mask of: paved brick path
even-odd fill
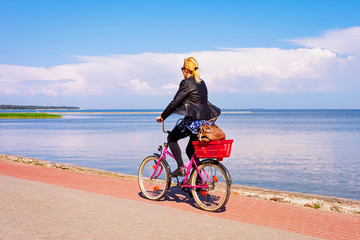
[[[126,199],[149,203],[179,209],[186,211],[235,221],[245,223],[298,233],[303,235],[326,239],[360,239],[360,216],[325,211],[302,207],[288,205],[281,203],[274,202],[241,197],[232,195],[224,211],[217,213],[211,213],[200,210],[192,200],[188,198],[188,194],[181,191],[175,187],[171,188],[164,200],[154,202],[142,198],[136,181],[132,180],[125,180],[117,178],[77,173],[56,169],[27,165],[4,160],[0,160],[0,174],[64,187],[94,193]]]

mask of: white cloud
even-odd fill
[[[311,48],[318,48],[327,49],[335,52],[340,54],[351,55],[360,54],[360,27],[352,27],[350,28],[333,30],[325,32],[323,36],[317,37],[312,37],[304,38],[289,40],[291,42],[304,46]]]
[[[259,48],[224,49],[217,51],[205,51],[180,54],[144,53],[135,55],[89,56],[77,56],[83,62],[76,64],[61,65],[48,68],[18,66],[12,65],[0,65],[0,94],[11,95],[30,95],[43,94],[51,96],[107,95],[118,94],[173,95],[176,91],[182,76],[180,69],[184,58],[190,56],[196,57],[200,64],[201,77],[205,80],[210,92],[228,92],[251,93],[271,92],[282,93],[311,92],[337,92],[360,91],[360,53],[360,27],[329,31],[321,37],[291,40],[306,47],[295,49]]]
[[[124,87],[128,89],[133,93],[140,94],[153,94],[154,92],[154,90],[150,87],[148,83],[144,82],[142,82],[138,79],[134,79],[126,83],[119,83],[119,85]]]
[[[286,50],[273,48],[263,49],[232,49],[227,51],[217,52],[210,52],[199,56],[199,61],[204,67],[204,78],[208,80],[210,86],[217,91],[225,91],[229,90],[238,92],[266,92],[311,91],[318,88],[323,84],[323,80],[328,70],[334,66],[339,64],[339,60],[335,54],[329,50],[313,49],[298,49]],[[312,80],[310,86],[298,88],[299,84],[308,85],[308,80]]]

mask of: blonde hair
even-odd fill
[[[199,77],[200,74],[198,66],[198,62],[194,57],[184,58],[184,68],[188,69],[190,71],[191,75],[193,75],[195,79],[196,83],[200,83],[201,81],[201,79]]]

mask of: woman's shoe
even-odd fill
[[[184,176],[186,175],[185,170],[186,169],[177,168],[176,170],[170,173],[171,177]]]

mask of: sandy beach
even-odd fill
[[[180,239],[195,236],[199,239],[314,239],[360,239],[360,216],[355,214],[334,212],[306,207],[296,206],[279,202],[241,196],[233,193],[224,211],[217,213],[211,213],[200,210],[189,196],[175,187],[171,188],[164,199],[156,202],[147,200],[142,197],[135,178],[126,177],[106,176],[60,169],[53,167],[38,166],[21,163],[7,159],[1,154],[0,159],[0,208],[0,239],[143,239]]]

